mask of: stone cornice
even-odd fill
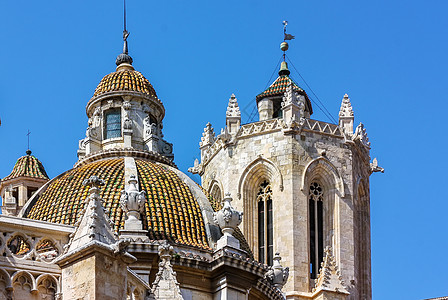
[[[153,152],[135,149],[133,148],[125,148],[121,149],[116,147],[115,149],[111,149],[92,153],[86,156],[82,159],[75,163],[74,167],[78,167],[85,164],[98,160],[107,158],[120,157],[130,156],[130,157],[147,159],[148,160],[162,163],[177,168],[177,166],[171,160],[160,154]]]
[[[145,100],[155,105],[161,113],[162,115],[162,119],[161,117],[162,120],[165,114],[165,109],[162,102],[159,98],[150,96],[139,92],[129,91],[114,91],[112,92],[108,92],[100,95],[96,97],[92,97],[88,102],[86,106],[86,112],[88,116],[89,114],[89,110],[97,103],[108,98],[128,96],[135,97]]]

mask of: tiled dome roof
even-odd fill
[[[108,92],[121,91],[129,91],[140,92],[157,98],[156,92],[148,80],[139,72],[135,70],[131,69],[124,69],[109,74],[103,77],[103,78],[98,85],[94,93],[93,97],[95,97]]]
[[[31,155],[31,151],[27,151],[27,155],[20,157],[17,161],[11,173],[6,177],[2,181],[13,179],[19,177],[29,177],[43,179],[49,179],[49,178],[42,164],[35,156]]]
[[[174,243],[198,247],[204,249],[209,249],[204,222],[199,204],[188,187],[174,172],[164,165],[144,160],[136,160],[140,189],[146,191],[146,202],[142,220],[144,230],[148,230],[149,239],[160,240],[164,239]],[[44,221],[74,225],[79,217],[84,205],[84,201],[88,194],[88,187],[81,184],[83,180],[93,175],[97,176],[105,181],[105,185],[101,189],[100,194],[104,202],[105,207],[109,212],[109,216],[115,225],[115,231],[124,226],[125,216],[119,204],[121,192],[124,188],[124,158],[112,158],[93,162],[73,169],[64,173],[52,180],[48,187],[36,198],[24,216],[30,218]]]
[[[304,90],[299,87],[289,76],[285,75],[281,75],[264,91],[256,96],[257,101],[258,100],[267,96],[283,95],[286,91],[286,89],[291,82],[293,85],[294,90],[299,92],[304,93]]]
[[[301,88],[287,75],[280,75],[266,90],[256,96],[257,104],[260,99],[271,96],[281,96],[285,93],[288,86],[288,85],[292,83],[294,91],[295,91],[304,96],[307,102],[308,109],[310,110],[310,114],[312,114],[312,108],[311,103],[305,91]]]

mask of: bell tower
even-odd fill
[[[233,205],[244,214],[241,227],[255,257],[260,262],[273,265],[274,253],[279,252],[282,257],[282,265],[289,268],[290,276],[283,289],[287,299],[371,299],[370,232],[370,188],[369,177],[373,172],[382,171],[375,160],[370,164],[370,145],[364,125],[360,124],[353,133],[354,114],[348,94],[343,97],[338,124],[311,119],[312,105],[307,93],[291,77],[285,58],[282,63],[276,80],[265,90],[256,96],[259,117],[259,121],[242,125],[239,120],[235,124],[228,122],[219,135],[215,136],[213,126],[208,122],[200,144],[201,162],[197,161],[190,171],[201,175],[202,185],[211,195],[219,196],[228,193],[237,196]],[[284,22],[284,39],[280,47],[284,53],[289,49],[288,41],[295,37],[286,33],[286,22]],[[238,106],[236,97],[232,94],[226,116],[233,116]]]

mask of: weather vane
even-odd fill
[[[283,61],[285,61],[286,51],[288,50],[289,46],[286,40],[291,40],[295,38],[296,37],[290,34],[286,33],[286,28],[288,24],[288,21],[284,20],[283,23],[282,21],[283,25],[284,39],[280,46],[280,48],[283,52]]]

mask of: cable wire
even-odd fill
[[[321,105],[321,107],[317,102],[313,101],[320,110],[332,121],[336,124],[338,124],[338,123],[331,114],[319,98],[308,84],[306,81],[294,65],[290,58],[287,56],[286,56],[288,60],[302,80],[317,100]]]

